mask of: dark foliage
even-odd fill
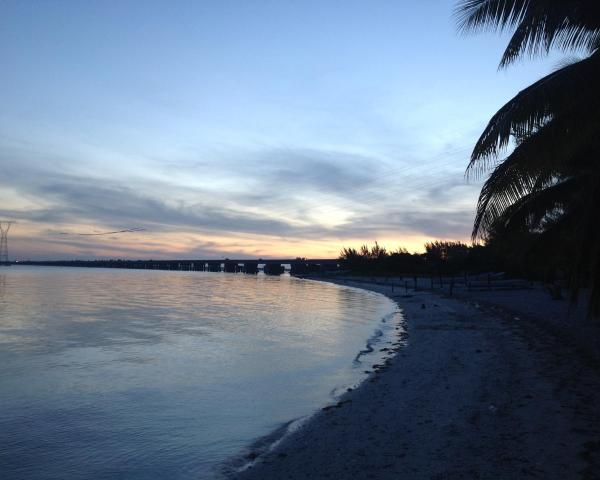
[[[360,275],[454,275],[464,272],[470,272],[477,273],[497,269],[503,263],[494,260],[492,250],[488,247],[476,245],[470,246],[460,242],[450,241],[436,241],[425,244],[426,253],[409,253],[404,247],[390,253],[376,243],[372,248],[364,244],[360,249],[348,248],[342,249],[339,259],[341,268]]]
[[[574,51],[584,57],[558,69],[521,91],[492,117],[473,150],[467,175],[480,175],[492,169],[480,193],[473,233],[474,239],[483,239],[511,266],[539,275],[541,270],[547,270],[546,276],[566,276],[574,299],[580,289],[589,287],[591,292],[589,313],[600,316],[600,193],[600,39],[600,2],[596,0],[462,0],[458,5],[459,26],[466,31],[485,29],[509,29],[514,31],[499,65],[505,67],[524,54],[545,54],[552,48]],[[505,158],[499,158],[506,150],[510,150]]]

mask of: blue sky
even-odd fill
[[[468,240],[480,181],[465,182],[464,172],[472,145],[492,114],[515,93],[556,66],[556,59],[527,61],[506,70],[496,70],[507,37],[493,34],[459,35],[453,15],[454,1],[380,2],[303,1],[43,2],[3,1],[0,5],[0,165],[0,218],[17,220],[10,241],[12,258],[181,257],[270,256],[336,256],[341,248],[377,240],[392,249],[402,245],[413,250],[432,238]],[[89,238],[76,234],[142,226],[144,232]]]

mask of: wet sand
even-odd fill
[[[598,369],[558,337],[525,318],[515,318],[514,312],[468,299],[445,298],[428,292],[391,293],[388,287],[359,282],[341,281],[345,284],[383,292],[398,302],[404,313],[407,338],[399,338],[384,365],[378,367],[360,387],[342,396],[339,403],[319,412],[298,430],[284,438],[273,450],[255,457],[250,468],[238,474],[237,478],[246,480],[293,479],[511,479],[519,478],[568,479],[600,479],[600,376]],[[517,299],[527,293],[513,292]]]

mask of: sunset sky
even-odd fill
[[[391,249],[403,246],[416,251],[430,238],[468,241],[480,181],[466,181],[464,175],[471,147],[491,115],[516,92],[556,66],[556,60],[526,61],[506,70],[496,70],[506,38],[496,34],[461,35],[457,32],[452,0],[405,2],[396,0],[362,1],[66,1],[40,2],[11,0],[0,2],[0,219],[17,221],[9,236],[10,259],[131,258],[200,258],[292,256],[336,257],[342,247],[377,241]],[[140,227],[142,232],[100,236],[77,235]]]

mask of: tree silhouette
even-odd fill
[[[431,269],[439,274],[455,273],[462,269],[469,254],[469,247],[464,243],[456,241],[436,241],[425,243],[425,257]]]
[[[553,47],[582,54],[583,58],[564,65],[520,92],[493,116],[475,145],[466,175],[479,175],[492,170],[480,193],[473,232],[474,239],[518,231],[534,234],[537,250],[563,257],[564,251],[569,251],[566,262],[573,299],[582,287],[591,286],[590,314],[600,315],[600,226],[598,220],[600,203],[600,2],[593,0],[464,0],[458,3],[457,14],[460,28],[467,32],[487,28],[514,31],[500,62],[500,67],[504,68],[525,54],[534,55],[547,54]],[[508,156],[498,159],[508,149]]]

